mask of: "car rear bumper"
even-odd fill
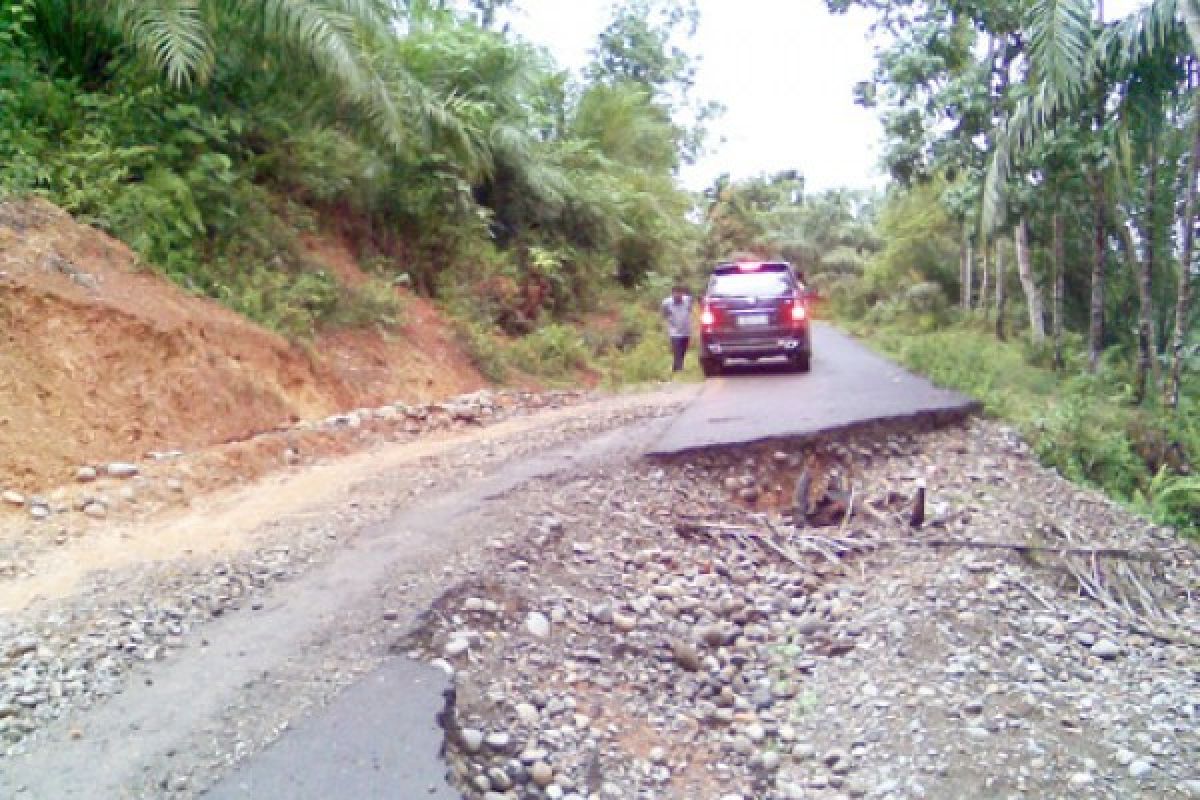
[[[789,356],[810,353],[810,340],[807,330],[784,329],[770,332],[760,331],[752,334],[711,332],[702,334],[701,341],[702,355],[715,358],[761,358],[775,356]]]

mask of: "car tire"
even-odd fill
[[[705,377],[712,377],[719,376],[722,371],[722,363],[720,359],[700,358],[700,366]]]
[[[790,358],[790,364],[794,372],[807,373],[811,370],[811,354],[806,352],[795,355]]]

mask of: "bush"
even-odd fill
[[[966,392],[982,402],[988,413],[1009,420],[1021,430],[1041,460],[1071,480],[1099,487],[1118,499],[1133,504],[1161,522],[1192,532],[1200,528],[1200,506],[1195,477],[1189,474],[1200,453],[1200,427],[1194,402],[1189,395],[1180,411],[1170,415],[1160,410],[1129,407],[1126,401],[1126,368],[1103,368],[1096,374],[1078,374],[1064,381],[1059,374],[1030,363],[1030,357],[1042,358],[1022,343],[1002,343],[970,321],[932,333],[914,333],[908,322],[872,330],[859,326],[884,351],[938,383]],[[1079,355],[1072,350],[1069,362],[1078,363]]]
[[[555,323],[541,328],[530,334],[517,340],[511,347],[511,356],[514,364],[529,374],[552,379],[565,378],[574,371],[586,367],[589,361],[589,354],[582,337],[576,329],[568,325]]]
[[[509,376],[509,366],[503,349],[497,341],[497,336],[483,325],[475,321],[458,317],[455,321],[455,329],[459,342],[463,346],[472,362],[484,377],[493,382],[502,382]]]
[[[381,325],[388,328],[398,327],[402,322],[403,304],[395,288],[388,282],[377,279],[372,279],[361,285],[353,288],[344,287],[340,290],[335,305],[321,321],[336,325],[355,327],[370,325]]]

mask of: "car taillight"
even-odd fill
[[[807,317],[807,311],[805,306],[799,302],[792,306],[791,315],[791,319],[795,322],[803,322]]]
[[[702,312],[701,317],[701,322],[704,327],[712,327],[715,323],[715,315],[711,309],[705,307]]]

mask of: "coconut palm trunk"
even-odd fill
[[[1045,310],[1041,291],[1034,276],[1028,242],[1028,224],[1026,216],[1022,216],[1019,220],[1014,232],[1015,255],[1019,278],[1025,297],[1030,320],[1030,330],[1032,341],[1037,345],[1043,344],[1045,337]]]
[[[1006,339],[1005,323],[1006,289],[1006,270],[1001,242],[997,240],[995,248],[995,309],[996,313],[995,326],[995,337],[1002,341]]]
[[[1063,351],[1063,312],[1065,289],[1064,258],[1064,221],[1061,214],[1055,213],[1052,220],[1053,236],[1052,252],[1053,268],[1052,331],[1055,370],[1062,370],[1064,366]]]
[[[1187,339],[1191,299],[1191,284],[1197,208],[1197,169],[1200,164],[1200,97],[1193,97],[1192,117],[1191,124],[1193,137],[1187,175],[1187,184],[1183,216],[1183,238],[1178,276],[1178,284],[1175,313],[1175,325],[1171,346],[1171,361],[1169,387],[1166,400],[1169,407],[1178,408],[1181,393],[1182,367]]]
[[[1104,202],[1101,196],[1103,179],[1093,171],[1089,176],[1093,197],[1093,226],[1091,291],[1089,317],[1088,356],[1088,369],[1093,372],[1097,369],[1104,339],[1104,318],[1107,271],[1107,231],[1105,220]]]
[[[969,310],[970,306],[969,259],[969,236],[967,224],[964,222],[961,233],[960,242],[960,307],[964,312]]]
[[[989,317],[989,305],[988,301],[990,265],[989,264],[991,247],[988,240],[984,239],[981,244],[981,282],[979,294],[979,307],[983,312],[985,318]]]

